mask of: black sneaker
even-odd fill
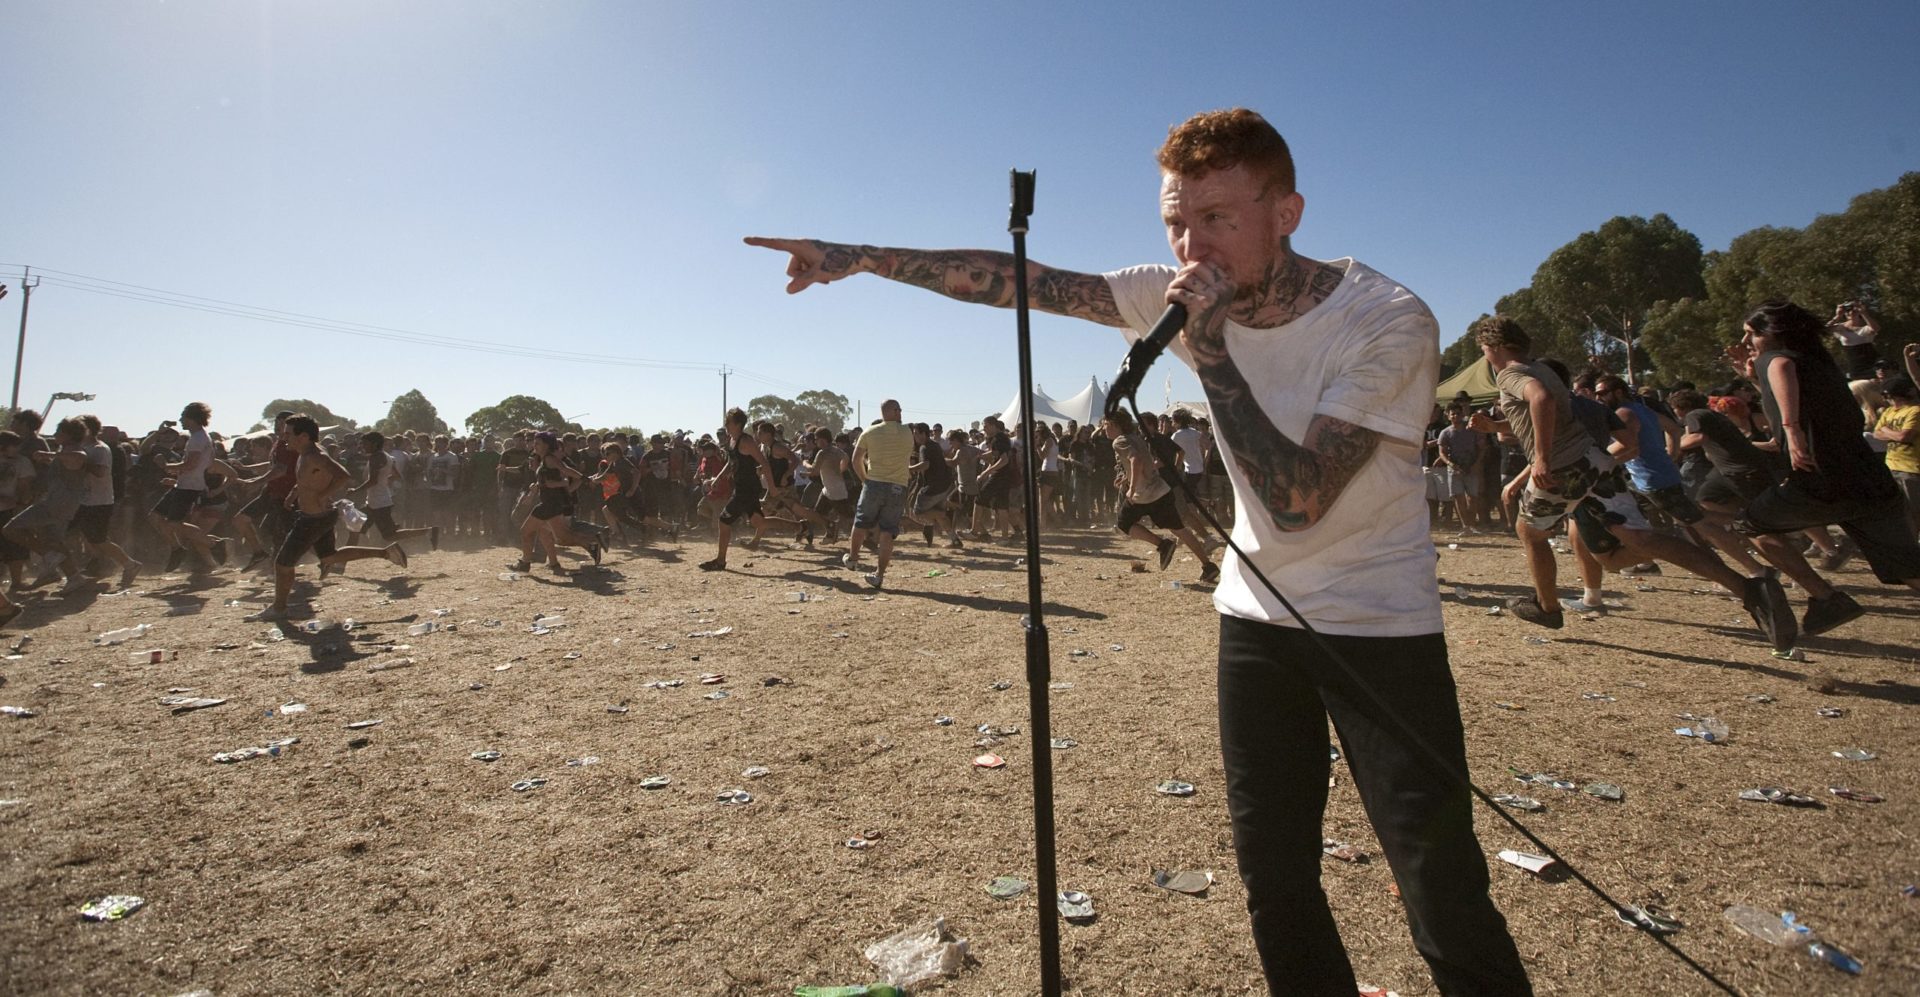
[[[226,541],[222,538],[214,541],[210,546],[210,553],[215,563],[222,565],[227,564],[228,556]]]
[[[177,546],[171,549],[166,565],[165,572],[170,573],[177,571],[183,564],[186,554],[185,549]]]
[[[440,538],[440,529],[437,525],[430,529],[429,537],[430,539],[430,549],[436,552],[439,548]]]
[[[523,559],[509,564],[509,570],[516,572],[524,573],[531,571],[531,566],[528,560]]]
[[[1157,546],[1158,559],[1160,570],[1164,570],[1170,565],[1178,548],[1178,542],[1176,538],[1166,537]]]
[[[698,568],[703,571],[721,571],[725,569],[726,563],[720,559],[716,558],[698,564]]]
[[[1816,635],[1828,632],[1863,615],[1865,611],[1851,596],[1844,592],[1836,590],[1832,595],[1824,599],[1810,598],[1807,610],[1800,625],[1802,634]]]
[[[923,538],[927,546],[931,547],[934,543],[935,530],[931,525],[924,525],[922,529]]]
[[[1506,602],[1507,610],[1518,619],[1550,629],[1561,629],[1564,624],[1564,612],[1557,606],[1550,612],[1542,608],[1534,596],[1515,596]]]
[[[596,566],[600,565],[602,560],[602,549],[600,543],[597,541],[588,545],[588,550],[593,562]]]
[[[1212,562],[1208,562],[1203,567],[1200,577],[1201,584],[1217,584],[1221,576],[1220,568]]]
[[[1772,645],[1775,650],[1784,653],[1792,649],[1798,634],[1798,626],[1783,588],[1777,580],[1768,577],[1746,578],[1742,600],[1743,606]]]

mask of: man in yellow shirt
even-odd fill
[[[859,555],[869,530],[878,532],[878,552],[876,570],[865,575],[867,583],[877,589],[882,586],[903,513],[910,474],[909,466],[913,448],[912,432],[901,421],[901,408],[897,400],[887,399],[881,406],[882,422],[860,435],[852,457],[852,465],[862,484],[848,551],[842,558],[842,564],[851,570],[858,570]]]
[[[1887,442],[1886,463],[1904,496],[1910,523],[1920,537],[1920,391],[1911,380],[1894,379],[1882,388],[1890,406],[1884,409],[1875,425],[1874,437]]]

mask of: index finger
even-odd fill
[[[780,238],[749,236],[743,238],[743,242],[748,245],[782,251],[791,252],[800,244],[800,240]]]

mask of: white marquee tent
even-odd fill
[[[1071,420],[1082,426],[1097,424],[1105,407],[1106,394],[1095,377],[1090,376],[1088,384],[1078,393],[1066,399],[1054,399],[1046,394],[1042,386],[1036,384],[1032,399],[1035,418],[1043,421],[1064,423]],[[1022,408],[1017,395],[1001,413],[1001,418],[1010,428],[1021,418]]]

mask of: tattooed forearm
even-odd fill
[[[869,272],[963,301],[1010,308],[1015,304],[1014,259],[1010,253],[981,250],[920,250],[815,242],[823,255],[820,269],[831,274]],[[1124,325],[1104,276],[1053,269],[1028,261],[1030,301],[1037,309],[1114,326]]]
[[[1232,360],[1202,367],[1198,372],[1213,412],[1213,418],[1240,470],[1278,528],[1284,531],[1304,530],[1318,522],[1377,449],[1377,433],[1329,416],[1314,416],[1303,444],[1290,440],[1272,425]]]

